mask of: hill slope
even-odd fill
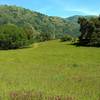
[[[17,25],[20,26],[25,26],[27,25],[32,27],[38,32],[41,34],[46,33],[51,35],[52,33],[52,38],[58,37],[62,35],[63,34],[70,34],[74,36],[76,36],[78,33],[77,24],[73,23],[70,21],[63,19],[65,18],[55,17],[49,16],[36,12],[23,8],[14,6],[1,5],[0,8],[0,25],[8,23],[12,23]]]

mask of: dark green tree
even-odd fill
[[[79,25],[80,23],[80,29],[81,35],[80,35],[78,44],[82,45],[93,46],[100,46],[100,17],[96,17],[98,18],[92,18],[89,20],[88,20],[84,18],[79,18],[78,21]]]

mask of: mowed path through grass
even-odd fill
[[[16,91],[32,91],[41,92],[45,95],[52,96],[62,95],[66,97],[71,97],[75,100],[100,100],[100,48],[86,47],[78,47],[74,46],[69,43],[64,43],[57,41],[47,41],[49,42],[45,42],[37,44],[33,44],[31,48],[27,48],[15,50],[11,50],[5,51],[1,50],[0,53],[0,100],[6,100],[9,96],[10,93]]]

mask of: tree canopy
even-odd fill
[[[89,20],[83,17],[82,17],[78,19],[78,23],[80,24],[80,30],[81,34],[79,38],[79,43],[80,45],[95,46],[100,46],[100,16],[98,17],[97,17],[89,19]]]
[[[13,24],[6,24],[1,26],[0,27],[0,49],[12,49],[21,48],[26,46],[31,43],[32,37],[33,39],[32,34],[34,33],[30,34],[30,32],[27,32],[23,29],[25,28],[21,28]]]

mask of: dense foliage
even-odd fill
[[[31,34],[27,34],[30,32],[27,32],[23,29],[25,28],[21,28],[15,25],[11,24],[7,24],[0,26],[0,49],[13,49],[20,48],[29,44],[30,43],[31,43],[32,38],[32,34],[30,33]]]
[[[78,19],[78,23],[80,24],[80,32],[82,33],[79,38],[79,43],[80,45],[95,46],[100,46],[100,17],[92,18],[88,20],[86,18],[82,17]]]

